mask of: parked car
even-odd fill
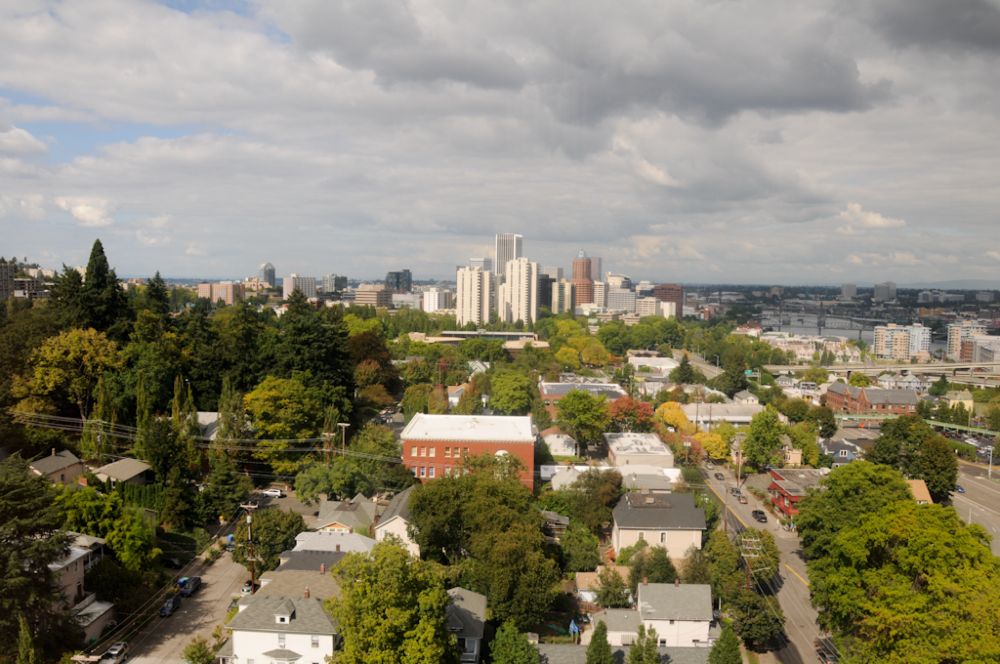
[[[741,493],[737,497],[738,502],[741,504],[748,504],[748,500],[745,495]]]
[[[723,473],[719,472],[715,472],[714,474],[714,478],[719,481],[724,481],[725,477]]]
[[[241,595],[245,596],[252,594],[254,590],[254,586],[251,581],[247,580],[243,585],[241,589]]]
[[[172,594],[165,602],[161,608],[159,613],[161,617],[166,617],[170,616],[179,609],[181,601],[180,594]]]
[[[119,664],[127,659],[127,653],[128,649],[127,642],[115,642],[101,657],[98,664]]]
[[[964,494],[966,491],[964,487],[962,485],[956,484],[954,490],[958,493]]]
[[[196,576],[192,577],[183,577],[178,581],[179,591],[182,596],[189,597],[195,593],[200,587],[202,583],[201,577]]]
[[[766,513],[760,509],[756,509],[751,512],[752,517],[757,521],[761,523],[766,523],[768,519]]]
[[[268,488],[263,490],[263,494],[270,497],[281,498],[285,496],[285,493],[279,488]]]

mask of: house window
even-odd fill
[[[425,447],[421,447],[420,450],[420,456],[422,457],[426,457],[427,455],[427,448]]]
[[[411,469],[413,474],[415,477],[418,476],[418,468],[416,467],[414,467]]]
[[[662,544],[666,543],[666,533],[661,531],[660,536],[660,543]]]
[[[447,458],[451,458],[451,448],[449,447],[445,447],[444,450],[444,457]]]
[[[470,452],[470,448],[466,447],[464,449],[464,456],[469,456]]]
[[[644,533],[641,531],[639,531],[638,535],[638,539],[640,540],[644,540]]]
[[[418,448],[414,446],[415,447],[411,447],[411,457],[417,457],[418,455]]]
[[[278,637],[278,647],[280,648],[284,648],[286,644],[286,635],[284,634],[280,634],[279,632]]]
[[[312,635],[311,638],[311,645],[314,649],[319,647],[319,636],[317,635]]]
[[[846,458],[848,455],[848,450],[840,450],[839,452],[839,456],[843,458]]]
[[[435,466],[434,468],[433,466],[429,468],[428,473],[428,477],[433,478],[435,477]]]
[[[436,449],[435,447],[431,447],[429,450],[429,456],[433,458],[434,457],[436,457]]]

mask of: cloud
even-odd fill
[[[943,2],[936,0],[875,0],[868,3],[867,9],[876,28],[888,37],[891,42],[901,46],[938,48],[949,50],[980,51],[1000,53],[1000,6],[988,0],[950,0]]]
[[[44,197],[39,194],[28,194],[21,196],[11,196],[6,194],[0,193],[0,218],[9,217],[17,217],[32,220],[39,220],[43,218],[45,214],[44,203]]]
[[[34,154],[43,153],[47,150],[47,146],[41,141],[36,138],[29,132],[21,128],[14,126],[10,126],[6,127],[0,126],[0,153],[15,154]]]
[[[864,210],[859,203],[848,203],[847,207],[837,215],[845,224],[837,229],[838,233],[845,235],[856,235],[863,229],[887,229],[900,228],[906,226],[906,222],[902,219],[887,217],[877,212]]]
[[[1000,251],[996,250],[990,250],[986,252],[986,256],[994,260],[1000,261]]]
[[[79,224],[86,227],[105,227],[114,224],[114,220],[111,215],[112,203],[104,199],[89,197],[61,197],[54,200],[57,207],[70,213]]]

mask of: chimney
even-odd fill
[[[51,456],[54,457],[56,456],[56,448],[52,447],[54,448],[51,448]]]
[[[680,583],[679,578],[675,578],[675,587],[679,587]]]
[[[325,563],[321,563],[320,568],[320,574],[322,575],[326,573],[326,568]]]
[[[305,587],[304,591],[303,596],[306,600],[310,598],[310,591],[308,587]]]

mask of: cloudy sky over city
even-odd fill
[[[522,232],[526,255],[542,263],[568,266],[579,248],[603,257],[605,268],[641,278],[686,282],[807,283],[996,279],[1000,263],[1000,0],[635,1],[535,0],[311,0],[167,2],[136,0],[5,0],[0,8],[0,254],[25,256],[51,267],[84,263],[93,239],[100,237],[120,274],[231,277],[251,275],[264,260],[287,272],[373,277],[408,266],[417,278],[454,278],[454,265],[490,252],[494,232]]]

